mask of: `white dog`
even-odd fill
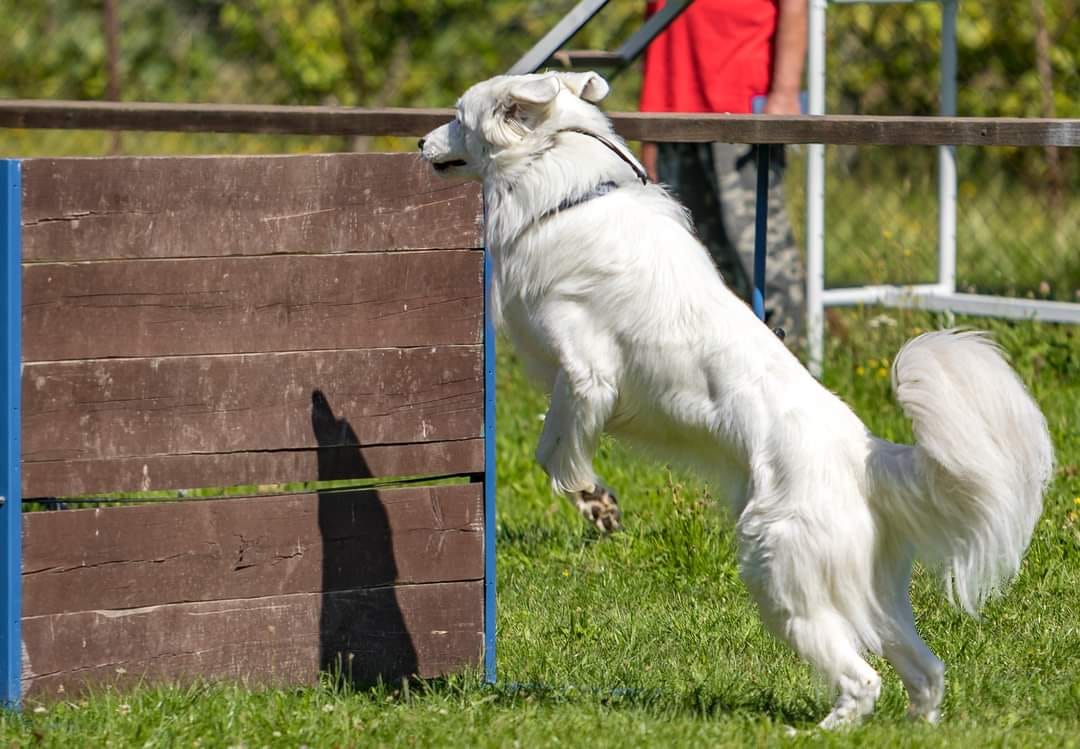
[[[908,592],[914,558],[939,569],[950,597],[971,614],[1017,571],[1041,510],[1042,493],[1052,473],[1053,453],[1044,417],[996,346],[980,332],[930,332],[905,344],[891,370],[895,395],[915,427],[916,446],[897,445],[874,437],[847,406],[818,383],[765,325],[726,287],[693,233],[684,211],[659,185],[647,184],[643,170],[594,104],[606,96],[609,85],[593,72],[500,77],[475,85],[459,99],[456,118],[420,141],[422,155],[437,171],[482,179],[487,215],[486,238],[493,262],[492,308],[530,372],[552,395],[536,456],[557,490],[572,497],[587,520],[606,532],[619,526],[618,502],[593,471],[592,458],[601,432],[612,432],[666,459],[692,464],[721,489],[737,519],[740,571],[768,628],[827,676],[840,694],[823,727],[842,725],[873,711],[881,680],[863,655],[880,653],[897,669],[909,694],[911,715],[937,721],[944,687],[944,667],[917,634]]]

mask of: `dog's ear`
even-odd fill
[[[549,104],[557,95],[561,87],[559,79],[552,75],[541,77],[530,77],[514,82],[508,92],[511,100],[517,104],[539,106]]]
[[[561,73],[557,74],[564,84],[578,97],[590,103],[596,103],[604,99],[610,91],[610,87],[606,80],[598,74],[592,71],[580,73]]]

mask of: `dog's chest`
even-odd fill
[[[557,352],[552,342],[545,333],[544,328],[534,311],[529,308],[517,296],[503,301],[502,313],[505,330],[528,375],[547,391],[552,388],[559,364]]]

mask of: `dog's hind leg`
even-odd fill
[[[913,719],[924,719],[931,723],[937,723],[940,718],[940,705],[944,692],[944,664],[932,653],[912,627],[902,640],[883,643],[883,654],[899,673],[909,697],[908,716]]]
[[[828,678],[839,694],[832,710],[819,724],[822,728],[831,729],[848,725],[872,713],[881,689],[881,679],[875,670],[864,660],[856,646],[852,643],[847,623],[837,611],[817,611],[810,617],[797,617],[790,620],[785,628],[788,641],[797,652]]]
[[[574,376],[562,369],[556,377],[549,408],[536,454],[537,460],[551,479],[553,487],[571,498],[586,521],[603,532],[619,530],[621,517],[616,496],[601,483],[594,470],[592,460],[599,438],[615,404],[616,394],[613,387],[594,376]]]
[[[829,681],[839,694],[832,710],[819,725],[824,728],[835,728],[852,723],[872,712],[880,692],[881,682],[879,675],[862,657],[851,626],[845,617],[816,592],[803,586],[792,589],[790,582],[807,579],[808,571],[791,568],[779,571],[759,549],[743,558],[742,576],[757,604],[764,623],[773,634],[787,643]]]
[[[914,719],[923,719],[935,724],[940,718],[940,705],[944,692],[944,664],[931,651],[918,634],[908,592],[910,574],[902,574],[895,577],[899,581],[889,613],[892,618],[884,624],[882,636],[882,654],[896,669],[908,693],[909,701],[908,716]],[[910,571],[910,561],[905,564]]]

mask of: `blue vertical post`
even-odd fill
[[[0,704],[18,708],[21,696],[21,499],[20,466],[21,272],[21,188],[20,161],[0,160],[0,270],[0,306],[0,344],[3,354],[0,378],[0,491],[0,609]]]
[[[495,334],[491,305],[492,265],[490,252],[485,245],[483,262],[484,296],[483,357],[484,375],[484,637],[484,673],[486,682],[494,684],[496,680],[496,566],[495,547],[496,530],[495,507],[496,477],[495,448],[495,361],[496,357]]]
[[[768,191],[770,160],[770,145],[760,143],[756,148],[756,166],[757,172],[755,229],[754,268],[752,299],[752,309],[759,319],[765,320],[765,311],[764,304],[767,243],[768,203]]]

